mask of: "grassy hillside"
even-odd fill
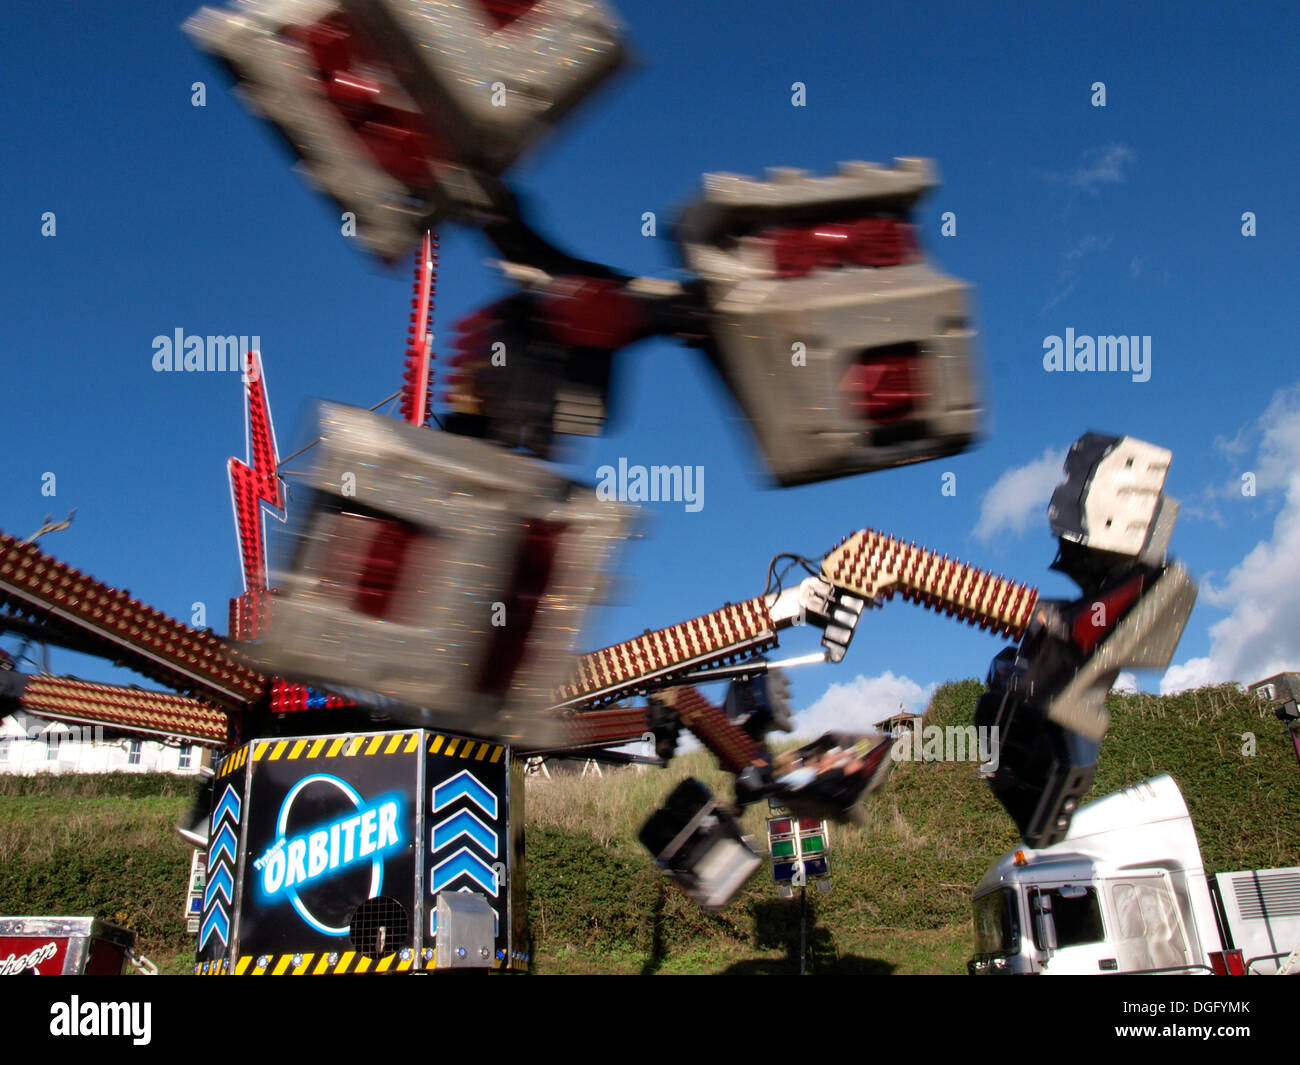
[[[606,954],[614,969],[689,968],[701,953],[714,959],[708,970],[788,971],[798,932],[796,904],[778,901],[768,880],[758,875],[724,915],[706,916],[651,874],[635,836],[638,826],[677,780],[693,773],[722,795],[727,781],[698,753],[661,772],[620,771],[601,780],[566,778],[533,785],[528,793],[529,852],[535,929],[546,957],[563,968],[590,969]],[[868,802],[864,825],[832,828],[834,890],[815,899],[817,968],[844,971],[962,971],[970,949],[969,909],[971,889],[988,866],[1018,841],[1013,825],[968,762],[901,762],[884,790]],[[1281,726],[1255,698],[1228,686],[1169,696],[1112,696],[1107,702],[1113,718],[1090,799],[1161,772],[1170,772],[1180,784],[1200,835],[1207,866],[1213,870],[1300,864],[1300,769]],[[927,713],[926,724],[967,725],[982,684],[967,680],[940,687]],[[763,811],[753,808],[744,819],[748,830],[763,837]],[[1255,734],[1255,755],[1243,755],[1243,734]]]
[[[677,781],[692,774],[723,795],[729,780],[699,751],[661,771],[609,770],[603,778],[567,776],[529,781],[526,817],[530,910],[539,972],[790,972],[798,951],[798,903],[780,900],[761,874],[723,914],[705,915],[659,875],[635,838],[641,824]],[[869,801],[862,826],[832,828],[834,890],[811,898],[809,949],[817,972],[960,972],[970,951],[969,902],[971,889],[990,863],[1017,842],[1014,828],[968,762],[901,763],[883,792]],[[0,913],[95,913],[137,928],[144,952],[183,971],[190,946],[179,915],[190,853],[171,830],[186,808],[188,784],[170,779],[122,775],[115,778],[0,778]],[[1111,696],[1111,724],[1092,798],[1158,773],[1169,772],[1178,780],[1198,828],[1207,867],[1216,870],[1300,864],[1300,770],[1280,724],[1252,697],[1225,686],[1168,697]],[[927,714],[926,724],[966,725],[981,684],[967,681],[940,687]],[[762,838],[763,811],[754,807],[744,818],[747,829]],[[1243,754],[1245,734],[1254,734],[1255,754]]]
[[[0,777],[0,915],[94,915],[137,931],[137,947],[156,962],[193,952],[192,939],[185,934],[182,914],[192,851],[173,830],[188,808],[193,781],[161,774],[120,774]]]

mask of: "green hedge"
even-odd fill
[[[125,798],[152,797],[191,797],[198,785],[198,777],[161,773],[110,772],[91,774],[64,773],[60,774],[0,775],[0,796],[65,796],[90,798],[105,796]]]
[[[651,972],[657,960],[723,944],[755,950],[791,950],[798,937],[798,903],[779,901],[765,872],[758,873],[733,905],[720,914],[703,913],[657,871],[635,836],[649,809],[689,770],[721,793],[727,781],[695,754],[664,773],[613,772],[550,793],[563,809],[544,818],[543,783],[529,785],[537,803],[527,821],[527,874],[530,922],[537,952],[637,955]],[[137,930],[141,951],[158,955],[192,950],[182,917],[190,850],[174,833],[197,781],[166,774],[0,777],[0,913],[93,914]],[[855,950],[877,928],[927,932],[969,923],[970,891],[987,867],[1018,840],[1013,825],[969,763],[900,763],[885,790],[867,802],[863,826],[831,828],[833,892],[810,897],[815,948],[822,957]],[[1254,697],[1227,686],[1168,696],[1111,696],[1112,723],[1090,799],[1163,771],[1179,781],[1195,821],[1207,868],[1213,871],[1295,864],[1300,853],[1300,770],[1282,727]],[[982,684],[965,681],[940,686],[927,713],[926,724],[967,725]],[[744,821],[762,844],[763,811],[751,810]]]

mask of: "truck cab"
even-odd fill
[[[1039,852],[1023,847],[1004,855],[983,877],[974,894],[976,954],[967,965],[970,972],[980,974],[1068,974],[1146,972],[1210,972],[1209,953],[1224,949],[1192,821],[1175,782],[1165,774],[1080,807],[1064,840]]]

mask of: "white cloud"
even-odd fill
[[[1161,695],[1224,682],[1227,678],[1223,674],[1221,668],[1208,657],[1198,657],[1169,667],[1161,679],[1160,686]]]
[[[1053,490],[1063,476],[1062,467],[1066,451],[1048,448],[1041,457],[1025,465],[1008,469],[994,483],[982,498],[980,515],[973,532],[977,539],[987,542],[1005,531],[1023,535],[1031,519],[1045,519],[1046,509]]]
[[[1210,627],[1211,653],[1170,667],[1161,680],[1161,691],[1166,693],[1202,685],[1233,681],[1248,684],[1274,673],[1300,667],[1300,547],[1300,386],[1277,391],[1264,414],[1233,442],[1239,450],[1243,441],[1259,440],[1254,466],[1259,492],[1280,494],[1283,503],[1275,518],[1271,538],[1260,542],[1229,572],[1220,586],[1206,581],[1200,593],[1204,601],[1227,610],[1229,615]]]
[[[1057,286],[1057,291],[1047,302],[1040,313],[1045,313],[1055,307],[1071,294],[1077,286],[1081,275],[1081,261],[1091,255],[1102,255],[1110,246],[1114,238],[1110,236],[1085,235],[1065,252]]]
[[[1126,183],[1128,166],[1136,159],[1134,149],[1122,144],[1111,144],[1084,151],[1077,165],[1070,170],[1040,172],[1040,176],[1065,190],[1068,216],[1084,194],[1096,200],[1102,187]],[[1089,234],[1081,237],[1065,252],[1053,293],[1040,310],[1039,314],[1046,314],[1067,299],[1078,287],[1084,275],[1085,260],[1090,256],[1102,256],[1114,241],[1111,236]],[[1143,262],[1133,257],[1128,267],[1135,278],[1143,268]]]
[[[1213,439],[1214,448],[1233,466],[1231,475],[1210,480],[1193,500],[1183,500],[1182,515],[1210,521],[1222,528],[1225,524],[1225,512],[1251,495],[1285,491],[1294,457],[1300,447],[1300,420],[1287,414],[1300,409],[1300,385],[1276,391],[1267,411],[1240,428],[1231,436],[1219,435]]]
[[[1080,165],[1064,176],[1071,186],[1096,195],[1097,186],[1122,183],[1126,180],[1125,168],[1134,158],[1134,150],[1124,145],[1112,144],[1101,148],[1092,149],[1086,152]]]
[[[937,685],[932,683],[923,687],[906,676],[896,676],[889,670],[877,676],[871,677],[860,674],[850,682],[831,685],[825,693],[808,707],[796,713],[794,721],[794,734],[801,737],[815,738],[828,731],[864,732],[876,723],[900,712],[921,713],[926,709]]]
[[[1112,236],[1099,237],[1095,235],[1086,235],[1065,253],[1065,260],[1067,264],[1076,262],[1092,254],[1099,254],[1106,251],[1114,241]]]
[[[1078,280],[1076,276],[1068,280],[1062,279],[1062,286],[1048,300],[1040,310],[1040,314],[1044,314],[1053,309],[1071,295],[1077,286]],[[1063,271],[1063,275],[1067,272]]]
[[[1142,690],[1135,674],[1128,671],[1121,671],[1111,689],[1112,692],[1127,694],[1139,694]]]

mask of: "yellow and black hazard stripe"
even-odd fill
[[[218,778],[229,775],[251,762],[347,757],[360,757],[412,753],[419,749],[422,736],[427,736],[426,750],[431,754],[482,762],[498,763],[507,749],[502,745],[469,738],[414,731],[410,732],[318,737],[312,738],[254,740],[223,759],[216,774]]]
[[[407,972],[419,967],[418,960],[409,948],[377,959],[354,951],[338,953],[302,953],[254,956],[246,955],[239,958],[230,971],[235,975],[332,975],[401,972]]]
[[[353,951],[338,953],[302,953],[258,956],[250,955],[242,956],[232,966],[224,959],[197,964],[194,968],[195,975],[331,975],[395,973],[437,969],[436,950],[428,949],[421,951],[418,958],[410,948],[378,959]],[[517,953],[510,967],[527,967],[527,956]],[[508,966],[502,958],[495,958],[491,968],[498,970]]]
[[[227,756],[220,764],[215,775],[220,778],[230,774],[241,768],[246,764],[250,745],[244,745]]]
[[[409,732],[317,737],[313,738],[258,740],[250,744],[252,762],[305,760],[340,757],[360,757],[414,752],[419,749],[421,732]]]
[[[344,757],[348,758],[411,753],[419,749],[423,732],[412,732],[255,741],[250,744],[252,762]],[[493,762],[498,762],[506,751],[502,745],[460,737],[451,737],[429,733],[427,751],[432,754]]]
[[[437,754],[449,758],[457,758],[495,763],[500,760],[506,750],[503,746],[482,741],[460,737],[446,737],[436,734],[430,736],[427,748],[429,754]]]

